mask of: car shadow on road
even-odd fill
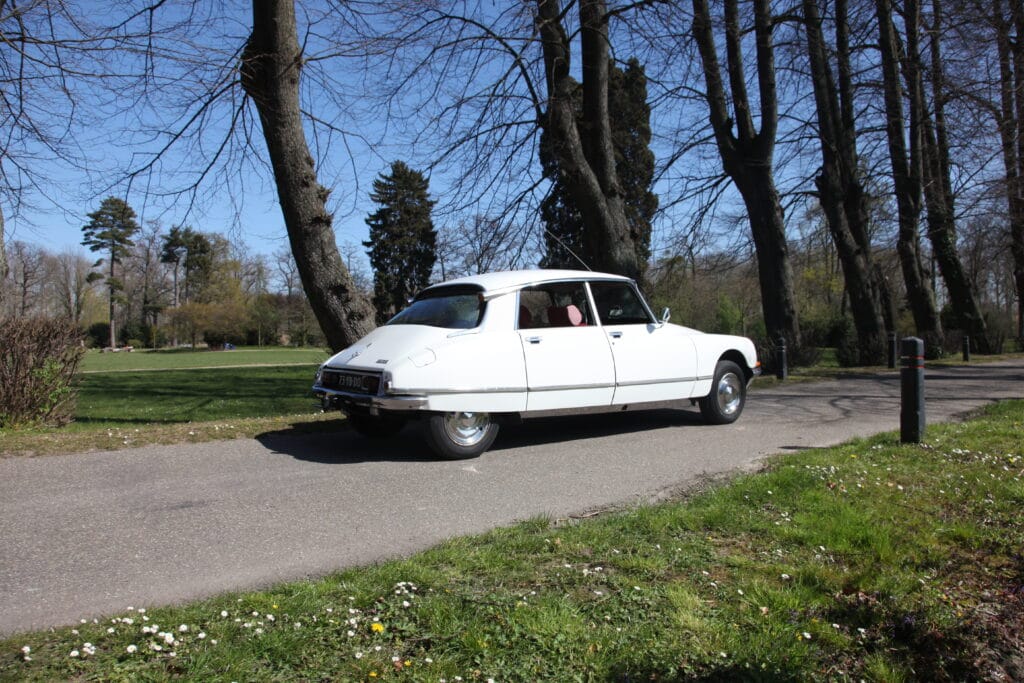
[[[257,436],[256,440],[270,451],[300,460],[324,464],[352,464],[368,462],[417,462],[444,461],[430,450],[423,436],[421,423],[412,421],[393,437],[371,439],[358,434],[342,421],[338,421],[335,428],[324,431],[309,432],[298,425],[293,429],[270,432]],[[558,443],[588,438],[597,438],[674,427],[699,426],[704,424],[698,410],[654,409],[595,414],[532,418],[520,424],[503,424],[490,452]]]
[[[311,433],[299,431],[285,430],[258,435],[255,439],[270,451],[305,461],[324,464],[352,464],[368,462],[423,462],[437,459],[419,436],[414,424],[408,425],[400,432],[392,437],[371,439],[357,433],[343,421],[339,421],[336,430]]]
[[[520,424],[504,426],[491,450],[494,451],[566,442],[590,438],[598,438],[644,432],[656,429],[680,427],[697,427],[705,424],[698,410],[690,410],[661,408],[656,409],[532,418]]]

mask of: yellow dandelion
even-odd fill
[[[376,633],[380,633],[384,631],[384,625],[378,622],[374,622],[371,626],[371,630]]]

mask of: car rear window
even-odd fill
[[[482,320],[487,305],[483,299],[481,289],[469,286],[453,286],[433,288],[422,292],[411,304],[388,321],[385,325],[420,325],[452,329],[471,329],[477,327]]]

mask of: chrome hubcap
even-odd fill
[[[490,422],[489,413],[450,412],[445,415],[444,424],[446,434],[452,442],[462,446],[473,446],[480,442],[484,437]]]
[[[732,373],[727,373],[721,377],[718,384],[717,391],[717,395],[718,405],[723,415],[732,415],[739,409],[742,398],[742,386],[740,378],[736,375]]]

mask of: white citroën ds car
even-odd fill
[[[760,372],[754,345],[748,338],[703,333],[667,322],[668,310],[657,320],[632,280],[616,275],[570,270],[530,270],[493,273],[453,280],[425,288],[405,310],[352,346],[334,355],[318,369],[313,389],[325,408],[345,411],[354,429],[368,437],[395,434],[409,418],[423,418],[428,443],[439,456],[454,459],[475,457],[487,450],[495,440],[499,423],[551,411],[594,409],[624,410],[655,402],[692,399],[710,424],[735,422],[743,410],[748,383]]]

